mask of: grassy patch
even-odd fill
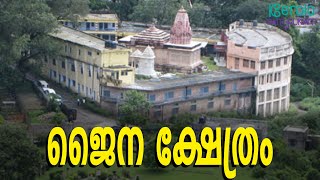
[[[44,114],[47,112],[44,110],[35,110],[27,112],[27,118],[30,123],[31,121],[31,124],[38,124],[42,123],[40,119],[39,120],[39,116]]]
[[[202,56],[201,59],[203,61],[204,65],[206,65],[208,69],[209,70],[214,71],[219,69],[219,68],[215,63],[212,57],[204,56]]]
[[[106,117],[110,117],[111,115],[111,113],[105,109],[102,108],[97,104],[95,102],[86,100],[86,103],[83,104],[82,102],[81,106],[88,110],[92,112]]]

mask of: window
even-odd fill
[[[65,61],[63,59],[61,66],[64,70],[65,68]]]
[[[52,61],[53,66],[54,65],[56,65],[56,60],[54,58]]]
[[[65,45],[65,52],[67,52],[67,45]]]
[[[186,90],[186,94],[187,96],[191,96],[192,93],[192,89],[189,88]]]
[[[272,90],[268,90],[267,93],[267,101],[270,101],[272,98]]]
[[[287,57],[284,57],[284,65],[287,65],[288,61]]]
[[[282,97],[285,97],[287,94],[287,86],[283,86],[282,89]]]
[[[78,53],[79,57],[81,54],[81,50],[79,48]]]
[[[66,82],[66,76],[63,76],[63,82]]]
[[[88,76],[91,77],[91,67],[92,66],[88,65]]]
[[[103,30],[103,23],[99,23],[99,30]]]
[[[265,75],[261,75],[259,78],[259,84],[262,85],[264,84]]]
[[[239,58],[235,58],[235,69],[239,69]]]
[[[263,96],[265,96],[265,92],[263,91],[261,92],[259,92],[259,102],[264,102],[265,97]]]
[[[280,95],[280,88],[275,88],[274,91],[274,99],[279,99]]]
[[[251,69],[255,69],[255,61],[250,61],[250,67]]]
[[[76,81],[74,80],[72,80],[72,84],[75,88],[76,84]]]
[[[71,71],[75,72],[75,66],[72,62],[71,67]]]
[[[179,108],[178,107],[174,107],[172,110],[172,115],[174,115],[178,114],[179,110]]]
[[[95,23],[92,22],[91,25],[93,28],[95,25]]]
[[[150,96],[149,94],[149,100],[150,102],[154,102],[156,98],[155,94],[151,94]]]
[[[104,23],[104,30],[107,30],[108,28],[108,23]]]
[[[88,21],[86,24],[86,30],[90,30],[90,23]]]
[[[82,75],[83,73],[83,64],[82,64],[80,69],[81,73]]]
[[[123,76],[127,76],[128,74],[128,72],[126,71],[121,71],[121,75]]]
[[[120,96],[120,98],[123,99],[124,97],[124,95],[121,91]]]
[[[265,69],[266,62],[261,62],[260,67],[261,70]]]
[[[225,107],[226,106],[229,106],[231,103],[231,99],[226,99],[224,102]]]
[[[115,27],[115,23],[112,23],[112,27]]]
[[[233,91],[237,91],[237,82],[234,82],[233,85]]]
[[[247,67],[248,69],[249,65],[249,60],[244,59],[243,62],[243,67]]]
[[[110,91],[108,90],[104,90],[103,92],[103,96],[109,98],[110,98]]]
[[[281,64],[281,59],[279,57],[276,61],[276,67],[279,67]]]
[[[197,107],[197,105],[196,104],[192,104],[190,107],[190,111],[196,111]]]
[[[87,52],[88,56],[92,56],[92,52],[90,51]]]
[[[53,75],[56,79],[57,75],[56,71],[53,71]]]
[[[226,87],[225,83],[221,82],[219,84],[219,91],[223,92],[224,90],[225,92]]]
[[[273,78],[273,74],[271,73],[272,74],[268,74],[267,77],[267,83],[272,83]]]
[[[269,60],[268,63],[268,68],[273,68],[273,60]]]
[[[209,87],[207,86],[205,87],[201,87],[200,92],[200,94],[205,94],[209,92]]]
[[[72,51],[72,48],[70,46],[69,48],[69,52],[71,55]]]
[[[214,102],[210,101],[212,102],[208,102],[207,109],[213,109],[214,105]]]
[[[168,91],[170,92],[166,92],[165,95],[165,100],[172,99],[174,96],[174,92],[172,91]]]
[[[279,113],[279,101],[277,101],[273,103],[273,114],[278,113]]]
[[[259,115],[263,115],[264,109],[264,105],[262,104],[263,105],[259,105],[258,109],[258,113]]]

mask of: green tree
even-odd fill
[[[77,20],[77,19],[79,16],[83,16],[89,13],[89,0],[46,0],[46,1],[48,5],[51,9],[51,12],[59,19],[64,19]]]
[[[107,2],[107,4],[111,11],[112,11],[117,14],[120,19],[120,20],[124,21],[125,20],[131,20],[130,17],[130,13],[131,15],[134,11],[134,7],[142,0],[114,0],[111,2]],[[147,10],[146,8],[145,10]]]
[[[19,70],[22,70],[24,65],[28,63],[31,58],[36,59],[41,58],[45,55],[51,55],[57,53],[59,48],[47,34],[53,32],[57,26],[56,18],[51,14],[50,9],[44,1],[40,0],[20,0],[10,1],[6,0],[0,2],[0,62],[1,66],[8,66],[12,67],[16,66]]]
[[[41,161],[41,157],[39,149],[34,145],[30,139],[28,139],[25,130],[11,125],[0,125],[0,165],[1,163],[0,170],[0,176],[9,179],[26,179],[28,180],[35,179],[37,172],[38,174]]]
[[[155,22],[153,21],[156,20],[157,24],[166,25],[170,25],[172,24],[176,14],[178,10],[183,4],[176,0],[142,0],[138,2],[138,3],[134,8],[133,12],[130,17],[134,21],[149,23]]]
[[[124,98],[124,103],[120,105],[119,110],[120,114],[120,118],[119,119],[121,124],[124,125],[128,124],[133,125],[144,125],[148,119],[148,115],[150,107],[151,106],[145,94],[134,90],[132,90],[126,92]]]
[[[152,139],[145,144],[145,151],[143,161],[143,165],[148,168],[153,169],[159,168],[156,157],[155,153],[156,147],[156,139],[154,136]]]
[[[250,21],[255,20],[257,20],[261,22],[266,19],[268,11],[268,3],[263,1],[255,0],[248,0],[239,4],[239,5],[236,9],[234,14],[236,19],[242,19]]]

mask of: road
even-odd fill
[[[91,129],[94,127],[99,126],[103,127],[108,126],[113,127],[111,126],[116,126],[117,124],[116,120],[99,115],[92,112],[77,105],[77,98],[65,89],[64,89],[54,83],[47,82],[49,83],[49,87],[55,90],[58,95],[59,93],[62,97],[64,105],[65,103],[69,108],[73,108],[77,109],[77,120],[73,122],[72,126],[75,127],[82,127],[87,130]],[[32,81],[34,81],[38,79],[36,77],[31,75],[32,74],[28,74],[27,73],[26,78]]]

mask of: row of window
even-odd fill
[[[288,57],[283,57],[285,58],[280,58],[270,60],[261,62],[260,64],[260,68],[261,70],[266,69],[266,64],[268,69],[269,67],[269,69],[274,67],[278,67],[282,65],[282,59],[283,59],[283,65],[287,65],[288,63]]]
[[[286,99],[284,99],[280,101],[276,101],[272,103],[270,102],[271,103],[262,104],[258,106],[258,114],[261,115],[270,115],[278,113],[286,110]],[[280,108],[280,104],[281,102],[281,106]],[[273,104],[273,108],[272,106]]]
[[[73,50],[72,47],[67,48],[69,47],[66,45],[65,46],[65,53],[67,53],[72,54]],[[87,54],[88,56],[92,56],[92,51],[88,51],[87,49]],[[80,49],[78,49],[78,55],[81,56],[82,52],[82,50]],[[97,52],[97,56],[98,55],[101,53]]]
[[[259,78],[259,85],[262,85],[275,82],[280,82],[281,80],[281,74],[283,73],[279,72],[274,72],[276,73],[270,73],[265,75],[261,75]]]
[[[279,96],[283,97],[287,96],[288,92],[287,94],[287,86],[284,86],[280,88],[275,88],[274,90],[270,89],[272,90],[263,91],[259,92],[259,102],[264,102],[265,100],[267,101],[276,100],[280,98],[281,97]],[[280,94],[280,90],[281,92],[282,90],[281,95]],[[266,94],[266,98],[265,96]]]
[[[175,115],[179,113],[179,105],[177,102],[172,109],[171,111],[172,115]],[[192,101],[194,102],[191,102],[190,109],[191,112],[196,112],[197,110],[197,106],[198,108],[196,101]],[[210,110],[214,108],[214,101],[211,99],[209,99],[207,103],[207,109]],[[226,98],[224,101],[224,106],[226,107],[231,105],[231,100],[230,98]],[[154,114],[155,117],[159,117],[161,114],[161,110],[156,110]]]
[[[168,91],[164,93],[164,99],[167,100],[173,99],[175,96],[175,92],[173,91]],[[193,95],[192,90],[191,88],[187,88],[183,90],[182,91],[182,97],[187,97]],[[203,86],[205,87],[200,87],[199,95],[204,95],[209,94],[209,86]],[[225,91],[226,87],[225,83],[221,83],[223,82],[219,83],[219,88],[218,88],[220,92],[221,92]],[[154,94],[150,94],[148,98],[150,100],[148,101],[155,102],[156,100],[156,95]],[[236,81],[233,85],[233,90],[237,91],[237,84]]]
[[[114,30],[115,26],[115,23],[98,23],[99,27],[99,30],[103,31],[104,30],[110,30],[108,29],[112,27]],[[86,30],[91,30],[92,28],[95,29],[95,24],[97,23],[91,22],[85,22],[84,24],[83,22],[81,26],[85,26]],[[73,24],[75,23],[70,22],[64,22],[64,25],[68,27],[72,27],[74,28],[77,27]]]
[[[59,74],[58,81],[60,83],[66,83],[66,84],[69,88],[72,87],[76,88],[76,81],[72,79],[68,78],[68,82],[66,76],[64,75]],[[55,78],[56,80],[57,76],[57,72],[53,70],[50,70],[50,78]],[[82,92],[85,92],[85,87],[84,85],[80,85],[80,83],[78,83],[78,93],[80,93],[82,89]],[[87,87],[86,88],[86,96],[92,95],[92,89]],[[95,94],[94,90],[93,93]]]
[[[255,69],[255,61],[244,59],[243,58],[242,64],[243,62],[242,66],[248,68]],[[239,69],[240,60],[239,58],[235,58],[235,69]]]

